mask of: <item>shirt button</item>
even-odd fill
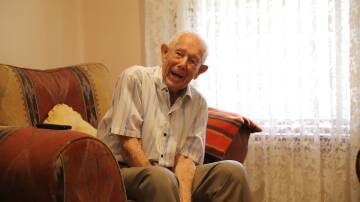
[[[167,135],[167,133],[162,134],[164,135],[165,138]]]
[[[161,158],[163,158],[163,154],[161,154]]]

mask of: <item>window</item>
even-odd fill
[[[204,74],[194,83],[206,97],[210,106],[236,112],[255,119],[264,127],[281,134],[286,132],[310,134],[318,133],[323,134],[339,133],[344,134],[349,134],[350,101],[349,96],[349,1],[338,1],[251,1],[245,0],[209,1],[199,1],[194,5],[195,9],[194,27],[207,39],[210,54],[207,61],[210,68],[208,72]]]

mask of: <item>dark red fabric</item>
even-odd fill
[[[64,103],[72,107],[73,109],[81,114],[83,118],[86,118],[84,108],[85,108],[81,91],[81,86],[77,78],[70,69],[66,68],[61,68],[61,69],[42,71],[26,69],[25,70],[33,83],[34,88],[36,91],[36,96],[38,100],[38,108],[40,117],[39,121],[42,123],[46,118],[49,112],[56,104],[60,103]]]
[[[48,112],[57,104],[66,104],[72,107],[76,111],[80,113],[83,119],[87,121],[96,128],[99,121],[96,112],[94,93],[89,80],[85,73],[81,69],[76,66],[72,67],[65,67],[46,70],[42,70],[23,68],[10,66],[20,79],[22,85],[26,110],[33,126],[44,121],[48,115]]]
[[[236,113],[228,112],[213,108],[208,108],[208,120],[206,132],[206,162],[211,162],[207,159],[211,159],[211,161],[224,160],[228,159],[235,160],[242,162],[244,161],[247,153],[248,140],[250,133],[259,132],[261,131],[261,128],[255,123],[251,120]]]
[[[262,130],[260,126],[259,126],[249,118],[242,116],[236,113],[224,111],[219,109],[211,108],[209,108],[208,111],[209,121],[211,126],[211,123],[215,123],[214,125],[220,125],[219,127],[223,126],[225,130],[229,131],[229,132],[233,133],[240,129],[241,128],[247,129],[250,133],[261,132]]]
[[[78,201],[84,202],[91,201],[104,202],[102,201],[111,202],[126,201],[125,194],[118,194],[121,193],[125,193],[125,189],[123,186],[122,179],[119,173],[119,169],[115,160],[110,158],[111,154],[109,150],[105,149],[103,144],[98,141],[93,141],[91,138],[86,140],[76,141],[69,146],[65,148],[61,155],[61,158],[64,166],[65,180],[65,201]]]
[[[0,201],[4,202],[23,201],[32,201],[43,202],[54,201],[56,197],[62,194],[62,189],[59,184],[56,172],[56,161],[61,158],[64,171],[65,197],[65,201],[112,201],[113,198],[119,201],[126,201],[121,175],[115,160],[108,148],[96,139],[85,134],[73,131],[66,131],[29,128],[21,128],[4,137],[0,143]],[[92,197],[97,193],[98,197]],[[77,197],[74,197],[74,192]]]

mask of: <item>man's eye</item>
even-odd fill
[[[178,56],[182,56],[182,53],[180,51],[176,51],[176,55]]]
[[[197,65],[197,61],[196,60],[192,60],[192,58],[189,62],[194,65]]]

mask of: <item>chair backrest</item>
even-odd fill
[[[11,126],[33,126],[44,121],[47,117],[47,113],[57,104],[65,103],[81,114],[82,118],[87,121],[95,127],[108,109],[111,99],[110,74],[107,68],[103,65],[99,63],[80,64],[79,65],[43,70],[23,68],[0,64],[0,125]]]
[[[207,124],[206,133],[205,162],[208,163],[221,160],[236,160],[240,162],[244,162],[247,152],[248,148],[247,146],[250,133],[261,132],[262,130],[255,122],[238,114],[221,110],[214,108],[208,108],[208,120]]]

